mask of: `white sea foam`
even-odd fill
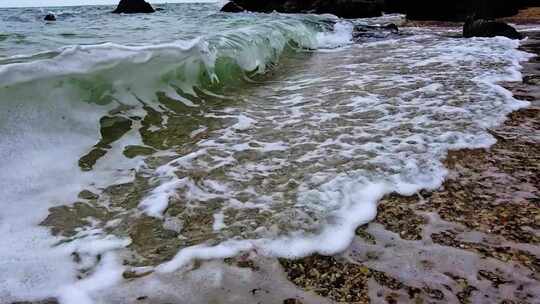
[[[62,287],[59,291],[58,299],[62,303],[67,303],[90,304],[95,303],[89,295],[89,293],[95,292],[109,288],[121,282],[123,269],[124,268],[114,255],[113,253],[108,252],[103,255],[102,259],[92,275],[85,279],[78,281],[72,285]]]
[[[240,115],[237,117],[238,121],[233,127],[234,129],[242,131],[243,130],[248,130],[254,122],[256,121],[244,115]]]
[[[349,22],[341,21],[334,24],[334,31],[330,32],[322,32],[317,34],[317,44],[318,48],[334,48],[347,45],[352,43],[353,24]]]
[[[85,103],[77,103],[67,107],[53,90],[48,98],[43,97],[42,103],[26,104],[28,96],[20,96],[6,104],[3,97],[0,107],[11,106],[12,108],[2,108],[0,116],[2,123],[2,144],[0,148],[0,166],[2,170],[0,177],[0,194],[2,198],[2,210],[0,214],[0,232],[3,236],[0,241],[0,254],[2,261],[0,267],[0,300],[10,302],[19,299],[39,299],[58,295],[56,291],[59,287],[71,284],[76,276],[77,270],[72,262],[71,254],[76,250],[82,255],[87,254],[94,256],[99,253],[108,251],[113,248],[102,242],[109,238],[100,233],[93,237],[94,241],[87,244],[72,243],[68,246],[55,246],[62,239],[51,237],[46,228],[37,226],[45,217],[49,208],[57,205],[76,201],[78,193],[84,189],[96,189],[113,183],[132,178],[126,169],[134,167],[136,163],[124,161],[118,163],[118,154],[110,153],[103,161],[98,164],[92,173],[81,173],[77,163],[78,158],[86,152],[89,146],[97,142],[98,126],[97,121],[105,113]]]
[[[421,111],[415,105],[420,104],[425,108],[433,106],[446,115],[458,115],[470,123],[469,128],[475,132],[459,131],[445,122],[430,121],[429,117],[421,114],[411,120],[412,125],[435,130],[441,134],[412,134],[399,140],[399,144],[392,144],[394,134],[381,142],[374,141],[359,145],[347,144],[345,139],[358,140],[362,133],[344,134],[337,138],[327,140],[318,146],[333,149],[337,146],[358,151],[353,154],[339,152],[349,158],[357,157],[360,149],[381,153],[373,162],[387,168],[378,173],[362,170],[353,170],[343,173],[321,174],[314,183],[319,184],[314,188],[306,184],[300,186],[294,208],[322,214],[325,224],[316,234],[293,230],[287,237],[267,238],[224,242],[219,245],[207,247],[199,245],[181,250],[174,259],[158,267],[159,271],[170,272],[185,267],[195,259],[214,259],[247,252],[271,256],[298,257],[313,253],[332,254],[345,249],[353,238],[356,227],[373,219],[376,214],[377,201],[386,194],[394,192],[404,195],[411,195],[422,189],[435,189],[441,185],[447,172],[440,162],[449,149],[476,148],[487,148],[496,141],[484,130],[501,122],[507,113],[527,105],[527,103],[513,99],[512,94],[495,83],[502,81],[517,81],[521,79],[518,61],[527,59],[529,55],[515,50],[517,42],[502,38],[472,40],[472,45],[459,44],[453,45],[454,41],[442,42],[425,49],[426,37],[417,37],[411,48],[424,48],[430,64],[434,63],[454,65],[456,72],[468,64],[476,65],[479,60],[489,61],[490,56],[498,53],[498,61],[488,69],[473,66],[471,86],[480,86],[485,93],[479,92],[477,88],[462,92],[465,104],[457,105],[444,104],[451,94],[457,93],[445,83],[429,83],[429,75],[396,76],[392,82],[405,86],[418,81],[428,83],[414,90],[404,89],[400,107],[414,109],[411,113]],[[389,101],[375,96],[364,97],[358,96],[345,104],[362,114],[368,106],[374,110],[378,108],[390,115],[397,110]],[[317,115],[305,113],[305,105],[292,112],[299,117],[313,116],[324,124],[329,114]],[[310,158],[298,160],[302,162],[321,161],[325,150],[312,150]],[[200,143],[207,149],[218,148],[227,151],[227,144],[214,141]],[[365,86],[377,79],[350,81],[346,86]],[[234,138],[259,143],[248,134]],[[408,59],[411,68],[417,68],[418,58]],[[242,178],[249,181],[248,172],[252,170],[245,166]],[[189,166],[197,166],[197,157],[191,157]],[[400,173],[387,175],[384,170],[396,170]],[[394,117],[399,120],[407,117],[407,112]],[[434,60],[429,52],[442,53]],[[220,223],[224,214],[220,212],[215,222]],[[358,48],[368,48],[381,45],[369,44]],[[378,124],[377,128],[383,130],[391,127]],[[229,193],[223,198],[232,200],[233,193]],[[274,120],[275,128],[285,128]],[[285,143],[283,151],[287,151],[292,147]],[[283,99],[283,105],[291,104],[289,99]],[[231,139],[231,132],[225,132],[227,138]],[[383,115],[381,120],[391,124]],[[302,90],[301,86],[296,86],[293,90]],[[400,60],[399,54],[391,60]],[[331,115],[330,120],[339,118]],[[272,205],[270,196],[267,204]],[[466,98],[480,98],[471,101]],[[277,162],[275,169],[281,166]],[[242,168],[230,168],[234,171]],[[380,77],[392,78],[386,75]]]

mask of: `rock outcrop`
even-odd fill
[[[151,13],[155,12],[154,8],[147,2],[143,0],[121,0],[117,7],[113,12],[118,14],[123,13],[127,14],[140,13]]]
[[[517,14],[518,10],[524,8],[534,6],[540,6],[539,0],[515,0],[511,1],[505,0],[444,0],[440,1],[424,0],[384,0],[384,6],[383,11],[391,13],[401,13],[406,14],[408,19],[413,20],[459,21],[464,21],[469,15],[476,14],[479,18],[490,19],[512,16]]]
[[[464,21],[469,15],[476,14],[479,18],[488,19],[510,16],[517,14],[519,6],[519,1],[495,0],[461,0],[443,1],[421,0],[408,0],[405,9],[408,19],[415,20],[430,20],[453,21]]]
[[[229,12],[234,13],[241,12],[245,11],[245,9],[234,2],[231,1],[224,5],[221,10],[223,12]]]
[[[313,13],[322,14],[327,13],[346,18],[359,18],[380,16],[382,12],[406,14],[408,19],[415,20],[458,21],[462,21],[475,12],[479,18],[490,19],[515,15],[519,9],[529,6],[540,5],[537,0],[442,0],[438,1],[428,0],[270,0],[266,1],[252,0],[233,0],[223,7],[222,12],[238,12],[247,11],[269,13],[275,11],[283,13]]]
[[[368,42],[374,40],[389,38],[393,36],[399,35],[399,27],[395,24],[391,23],[386,25],[378,26],[374,26],[358,25],[354,26],[353,31],[353,40],[356,42]]]
[[[399,36],[400,32],[398,26],[393,23],[390,23],[382,25],[365,25],[357,24],[353,26],[352,33],[352,37],[354,42],[366,42],[388,38],[394,36]],[[323,27],[327,30],[332,30],[336,24],[336,20],[327,20],[323,23]]]
[[[287,0],[265,1],[243,0],[235,0],[230,2],[223,7],[222,11],[231,12],[243,11],[245,10],[254,12],[269,13],[276,11],[282,13],[303,13],[332,14],[344,18],[360,18],[381,16],[384,0]]]
[[[503,22],[497,21],[492,21],[480,19],[475,20],[473,17],[469,17],[465,23],[463,29],[463,35],[465,38],[478,37],[490,37],[503,36],[512,39],[522,39],[523,37],[516,29],[509,25]]]

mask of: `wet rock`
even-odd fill
[[[490,21],[481,19],[475,20],[470,16],[465,23],[463,29],[463,35],[465,38],[478,37],[490,37],[503,36],[512,39],[522,39],[523,37],[516,29],[509,25],[503,22],[497,21]]]
[[[302,302],[300,300],[292,298],[288,299],[287,299],[283,301],[283,304],[302,304]]]
[[[143,0],[121,0],[117,7],[112,13],[120,14],[121,13],[129,14],[138,13],[151,13],[155,12],[154,8],[147,2]]]
[[[526,85],[531,85],[540,86],[540,76],[538,75],[528,75],[523,78],[523,83],[528,84]]]
[[[322,14],[328,13],[333,14],[339,17],[346,18],[356,18],[373,17],[377,17],[382,15],[382,1],[372,0],[361,0],[357,1],[353,0],[347,1],[317,1],[313,4],[311,8],[315,13]]]
[[[54,14],[50,13],[48,14],[44,17],[45,22],[46,21],[56,21],[56,18]]]
[[[234,2],[229,2],[223,6],[221,10],[223,12],[229,12],[234,13],[241,12],[245,11],[245,9]]]
[[[401,13],[406,13],[409,20],[428,20],[451,21],[463,21],[471,14],[476,13],[479,18],[486,18],[486,19],[510,16],[517,14],[520,5],[518,1],[492,0],[465,0],[443,1],[417,0],[401,1],[401,4],[397,1],[390,1],[390,8],[395,11],[399,9]]]
[[[275,11],[283,13],[305,13],[328,14],[333,14],[339,17],[348,18],[377,17],[382,15],[383,0],[343,0],[339,1],[321,0],[313,0],[309,1],[303,0],[290,0],[268,1],[235,0],[227,4],[221,11],[229,11],[234,10],[238,11],[238,7],[242,8],[248,11],[267,13]]]
[[[42,226],[49,227],[53,235],[60,235],[70,237],[76,234],[79,228],[90,224],[93,219],[103,223],[107,222],[115,214],[109,212],[106,208],[85,203],[77,202],[70,206],[64,206],[54,207],[49,209],[49,215],[39,224]]]
[[[165,229],[160,219],[144,216],[133,220],[129,228],[129,235],[132,240],[130,247],[136,251],[141,258],[140,262],[134,261],[135,265],[140,264],[146,266],[159,264],[169,260],[177,253],[181,245],[181,241],[178,238],[178,233],[174,231]]]
[[[111,144],[119,139],[131,129],[132,121],[129,119],[119,116],[105,116],[100,119],[101,130],[100,128],[101,139],[94,147],[91,151],[79,159],[79,167],[84,171],[90,171],[99,159],[106,155],[107,150],[111,148],[110,144]]]
[[[106,150],[104,150],[100,148],[96,148],[94,149],[93,149],[88,153],[79,159],[79,167],[84,171],[90,171],[99,159],[105,155],[106,155]]]
[[[89,200],[95,200],[99,198],[99,196],[88,190],[84,190],[80,192],[78,196],[79,198]]]
[[[398,33],[399,31],[399,29],[397,25],[393,23],[389,23],[391,24],[388,24],[382,27],[387,30],[388,30],[393,33]]]
[[[392,23],[382,26],[374,26],[356,25],[353,30],[353,37],[354,41],[358,42],[359,41],[363,41],[373,39],[379,39],[388,38],[393,35],[399,34],[399,29],[397,25]]]
[[[100,131],[102,140],[97,144],[100,146],[106,146],[114,142],[122,137],[126,133],[131,129],[132,122],[128,119],[120,116],[105,116],[100,119],[101,130]]]
[[[125,147],[123,153],[127,158],[134,158],[140,156],[145,156],[153,154],[156,150],[152,148],[141,146],[131,145]]]

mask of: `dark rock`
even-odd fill
[[[78,196],[79,198],[87,200],[95,200],[99,198],[99,195],[96,194],[88,190],[84,190],[80,192]]]
[[[254,12],[269,13],[276,11],[282,13],[302,13],[333,14],[339,17],[348,18],[379,17],[382,11],[389,13],[400,13],[407,14],[407,18],[413,20],[463,21],[471,14],[476,13],[479,18],[488,19],[511,16],[516,14],[520,8],[538,5],[538,0],[517,0],[513,1],[503,0],[448,0],[444,1],[422,0],[278,0],[268,1],[246,0],[233,0],[225,5],[222,10],[228,12],[241,12],[245,10]]]
[[[449,21],[464,21],[469,16],[476,13],[479,18],[490,19],[515,15],[521,7],[527,6],[527,1],[487,0],[458,0],[444,1],[422,0],[385,0],[384,4],[383,11],[387,12],[407,14],[407,18],[411,20],[426,20]]]
[[[110,144],[111,144],[119,139],[131,129],[132,123],[130,119],[120,116],[105,116],[100,119],[100,126],[101,140],[95,145],[91,151],[79,159],[79,166],[84,171],[90,171],[99,159],[106,155],[107,151],[111,148]]]
[[[147,2],[143,0],[121,0],[117,7],[112,13],[118,13],[116,14],[123,13],[127,14],[138,13],[151,13],[155,12],[155,11],[151,5]]]
[[[278,12],[283,13],[306,13],[331,14],[345,18],[353,18],[374,17],[381,16],[384,0],[287,0],[265,1],[241,0],[235,0],[228,3],[221,11],[235,12],[247,10],[248,11],[264,13]],[[243,9],[239,11],[238,7]]]
[[[245,9],[234,2],[229,2],[223,6],[221,10],[223,12],[229,12],[234,13],[241,12],[245,11]]]
[[[373,0],[356,0],[333,1],[324,0],[322,1],[316,1],[312,7],[313,12],[320,14],[330,13],[339,17],[346,18],[354,18],[375,17],[382,16],[383,1]]]
[[[48,14],[44,17],[45,22],[46,21],[56,21],[56,18],[54,14],[50,13]]]
[[[399,33],[399,29],[397,25],[393,23],[389,23],[389,24],[379,26],[379,25],[374,26],[366,25],[355,25],[353,31],[354,32],[358,32],[379,31],[387,31],[393,33]]]
[[[382,39],[391,37],[393,35],[399,34],[399,29],[396,24],[391,23],[386,25],[380,26],[376,26],[356,25],[353,30],[353,40],[356,42],[364,42],[369,41],[375,39]]]
[[[463,35],[465,38],[478,37],[489,37],[502,36],[507,37],[511,39],[522,39],[523,37],[516,29],[509,25],[503,22],[497,21],[491,21],[480,19],[476,20],[475,21],[473,17],[469,17],[465,23],[463,29]]]
[[[400,13],[405,14],[407,11],[407,7],[409,3],[408,1],[398,0],[385,0],[384,3],[383,11],[386,13]]]
[[[290,299],[285,299],[283,302],[283,304],[302,304],[302,302],[300,300],[292,298],[288,298]]]
[[[157,151],[152,148],[142,146],[130,145],[124,148],[123,154],[128,158],[134,158],[138,156],[145,156],[150,155],[155,152]]]
[[[222,9],[223,12],[225,9],[229,9],[233,7],[238,7],[242,8],[247,11],[265,13],[270,13],[272,12],[284,4],[284,1],[280,0],[276,1],[259,1],[239,0],[235,0],[227,3]],[[234,12],[233,10],[229,12]],[[243,11],[238,11],[241,12]]]
[[[393,33],[399,33],[399,29],[397,25],[393,23],[389,23],[391,24],[388,24],[382,27],[387,30],[388,30]]]
[[[540,7],[540,2],[537,1],[539,0],[518,0],[518,6],[519,4],[520,8],[533,7]]]

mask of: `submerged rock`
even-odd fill
[[[118,13],[116,14],[123,13],[127,14],[138,13],[154,13],[155,11],[153,7],[147,2],[143,0],[121,0],[117,7],[112,13]]]
[[[111,148],[111,144],[118,140],[131,129],[132,123],[130,119],[120,116],[105,116],[100,119],[100,127],[101,139],[93,148],[90,152],[83,156],[79,160],[79,166],[84,171],[90,171],[99,159],[106,155],[107,151]]]
[[[475,20],[470,16],[465,23],[463,29],[463,35],[465,38],[478,37],[488,37],[503,36],[512,39],[522,39],[523,37],[516,29],[509,25],[503,22],[497,21],[490,21],[481,19]]]
[[[44,17],[45,22],[46,21],[56,21],[56,18],[54,14],[50,13],[48,14]]]
[[[254,12],[269,13],[276,11],[282,13],[302,13],[333,14],[339,17],[348,18],[376,17],[382,15],[383,0],[342,0],[338,1],[324,0],[289,0],[267,1],[235,0],[226,4],[221,10],[225,12],[240,12],[245,10]]]
[[[355,42],[368,41],[372,39],[381,39],[390,37],[392,35],[399,34],[399,29],[397,25],[391,23],[386,25],[380,26],[374,26],[356,25],[353,30],[353,38]]]

